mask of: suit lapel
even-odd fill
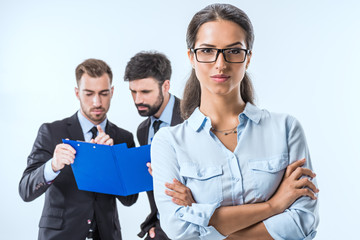
[[[84,141],[84,135],[77,116],[77,113],[76,113],[69,118],[67,123],[68,127],[68,133],[70,137],[71,140],[77,140]]]
[[[108,119],[107,122],[105,129],[105,133],[108,134],[115,142],[115,138],[114,140],[116,134],[114,126]]]
[[[173,109],[171,124],[169,125],[173,126],[177,125],[183,122],[183,119],[181,118],[180,105],[180,99],[175,96],[175,101]]]
[[[150,126],[151,122],[150,117],[145,120],[146,121],[145,124],[145,129],[144,133],[141,137],[141,139],[142,137],[141,142],[145,144],[142,145],[144,145],[148,144],[148,139]]]

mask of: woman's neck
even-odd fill
[[[207,94],[202,94],[201,98],[200,111],[211,119],[212,125],[215,128],[219,130],[228,129],[232,128],[238,124],[238,115],[243,111],[245,107],[245,103],[241,97],[240,92],[236,92],[233,94],[221,95],[211,94],[211,96],[207,96]]]

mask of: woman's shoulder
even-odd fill
[[[301,125],[300,123],[296,117],[288,113],[275,112],[267,110],[268,109],[261,109],[261,118],[259,122],[266,125],[269,124],[273,126],[278,125],[279,127],[289,129],[295,127],[300,127],[301,129]]]
[[[261,108],[250,103],[247,103],[245,108],[243,112],[247,117],[257,123],[267,121],[265,122],[274,121],[294,121],[295,119],[296,118],[291,115],[286,113],[282,113],[270,111],[264,108]]]

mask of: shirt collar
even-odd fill
[[[77,113],[77,114],[79,121],[81,127],[84,135],[88,132],[89,132],[91,128],[95,126],[95,125],[86,118],[83,115],[80,110]],[[107,118],[105,118],[105,120],[99,124],[104,131],[107,123]]]
[[[243,112],[239,114],[239,121],[243,114],[244,115],[255,123],[258,124],[260,121],[262,114],[262,110],[257,107],[254,105],[248,102],[247,101],[245,108]]]
[[[211,122],[210,118],[204,115],[199,109],[199,107],[197,107],[188,119],[188,123],[195,131],[199,131],[204,128],[205,130],[209,130],[211,127]],[[242,122],[241,118],[247,117],[248,118],[252,121],[257,124],[260,122],[262,112],[259,108],[248,102],[245,107],[244,111],[243,112],[239,114],[239,121]]]
[[[150,116],[151,122],[151,127],[155,120],[161,120],[163,122],[169,124],[167,125],[171,125],[172,116],[174,104],[175,102],[175,96],[170,94],[169,100],[161,115],[158,119],[153,116]]]

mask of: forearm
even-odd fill
[[[22,199],[27,202],[31,201],[35,199],[44,193],[48,187],[44,178],[44,165],[41,166],[31,171],[25,171],[20,181],[19,186],[19,193]]]
[[[242,230],[236,232],[228,236],[227,240],[274,240],[268,232],[263,222],[260,222]]]
[[[266,202],[262,203],[250,204],[243,205],[233,206],[227,206],[218,208],[214,213],[209,221],[209,225],[213,226],[218,231],[223,235],[229,235],[247,228],[268,218],[278,213]]]

